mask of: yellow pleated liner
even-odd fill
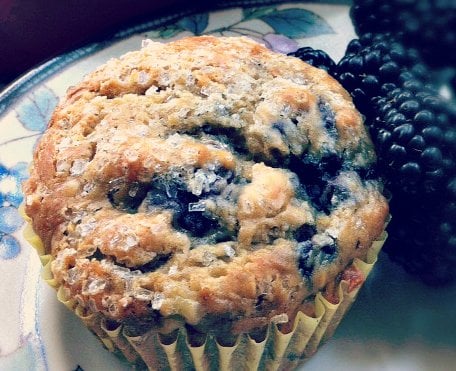
[[[57,290],[57,298],[80,318],[83,322],[101,341],[108,350],[123,356],[128,362],[154,370],[290,370],[315,353],[320,344],[330,338],[343,317],[354,301],[362,285],[348,292],[348,282],[342,280],[337,288],[338,303],[334,304],[325,299],[321,292],[316,294],[314,304],[315,316],[309,316],[299,311],[290,332],[283,334],[272,320],[263,339],[256,340],[248,334],[239,335],[233,345],[222,345],[213,335],[208,335],[203,343],[195,346],[190,343],[187,331],[184,326],[176,330],[174,335],[164,340],[164,335],[152,330],[138,336],[131,335],[120,325],[108,323],[105,317],[98,313],[88,313],[76,300],[67,297],[63,288],[58,285],[51,272],[52,255],[44,255],[43,243],[34,232],[29,219],[21,209],[27,224],[24,230],[24,237],[38,252],[43,265],[42,276],[46,282]],[[374,241],[368,252],[366,262],[355,259],[352,265],[361,271],[367,278],[388,235],[384,231],[379,240]]]

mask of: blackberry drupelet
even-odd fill
[[[395,84],[412,76],[426,83],[430,72],[421,61],[419,54],[415,49],[408,49],[393,39],[391,34],[373,34],[369,33],[351,41],[347,48],[345,56],[341,59],[336,68],[336,77],[340,82],[351,94],[358,109],[362,113],[367,116],[373,115],[371,99],[377,97],[383,96],[391,84]],[[410,76],[405,75],[406,71]]]
[[[456,62],[456,54],[449,51],[456,49],[456,2],[452,0],[389,0],[380,2],[375,0],[354,0],[351,10],[351,15],[356,31],[360,36],[368,32],[381,33],[387,30],[408,47],[414,47],[419,49],[428,64],[435,66],[453,66]]]
[[[293,56],[298,58],[307,63],[313,66],[324,70],[330,74],[330,75],[334,75],[336,64],[327,53],[323,51],[318,49],[314,49],[310,47],[303,47],[293,52],[288,54],[289,56]]]

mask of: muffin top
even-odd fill
[[[388,208],[379,183],[372,175],[375,155],[362,120],[346,91],[325,72],[308,65],[296,58],[275,53],[247,38],[205,37],[186,38],[166,44],[146,41],[141,49],[109,61],[72,87],[56,109],[47,128],[35,150],[30,179],[24,183],[26,213],[32,220],[34,230],[43,241],[47,254],[53,255],[52,272],[59,285],[87,312],[99,312],[111,320],[131,324],[147,322],[157,326],[162,318],[172,318],[194,325],[213,322],[213,318],[224,318],[233,332],[249,331],[267,324],[273,317],[284,314],[291,318],[307,299],[335,282],[354,258],[364,259],[371,244],[383,231]]]

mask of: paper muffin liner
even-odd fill
[[[124,358],[130,363],[152,370],[259,370],[290,370],[314,354],[319,346],[331,337],[343,317],[355,300],[362,284],[350,291],[348,281],[341,281],[337,288],[338,304],[331,303],[324,297],[322,292],[316,293],[314,301],[314,317],[299,311],[295,318],[290,332],[283,333],[273,319],[261,339],[255,339],[249,334],[238,335],[236,341],[231,346],[223,345],[212,335],[208,334],[202,344],[192,345],[189,335],[183,326],[174,331],[172,335],[160,333],[155,328],[138,336],[131,334],[121,325],[109,323],[103,315],[98,313],[88,313],[74,299],[66,297],[63,287],[59,286],[51,272],[52,256],[44,254],[43,243],[34,232],[29,218],[21,211],[27,222],[24,232],[24,237],[37,251],[43,264],[42,277],[51,286],[56,289],[58,300],[75,313],[82,321],[99,339],[108,350]],[[378,255],[387,237],[386,230],[369,248],[366,261],[355,259],[349,267],[354,267],[361,271],[366,279],[377,260]]]

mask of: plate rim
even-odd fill
[[[13,103],[27,91],[48,78],[59,72],[74,62],[81,58],[89,56],[117,42],[128,38],[135,34],[158,27],[173,23],[183,17],[206,11],[212,12],[220,10],[224,10],[237,7],[248,7],[287,3],[321,3],[331,5],[352,5],[352,0],[259,0],[216,0],[210,4],[204,3],[200,6],[191,6],[181,10],[165,14],[153,19],[142,21],[137,24],[132,24],[113,30],[105,37],[99,41],[91,42],[67,52],[60,54],[45,61],[25,72],[4,87],[0,92],[0,116],[2,116]]]

